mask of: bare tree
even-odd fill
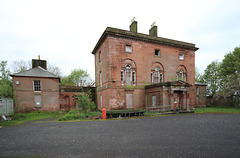
[[[32,68],[32,63],[31,61],[19,60],[17,61],[13,61],[12,65],[11,63],[12,71],[13,73],[17,73],[22,72],[28,70]],[[62,71],[59,67],[54,64],[48,63],[47,68],[48,71],[55,75],[59,77],[62,75]]]
[[[50,72],[59,77],[63,76],[62,75],[62,71],[59,67],[54,64],[48,64],[47,68],[49,72]]]
[[[16,73],[28,70],[29,69],[33,66],[32,65],[31,61],[20,60],[18,61],[13,61],[13,63],[11,65],[13,73]]]

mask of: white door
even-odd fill
[[[156,96],[152,96],[152,107],[156,107]]]
[[[126,102],[127,108],[132,108],[132,94],[126,94]]]

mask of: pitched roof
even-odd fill
[[[9,76],[16,77],[14,76],[25,77],[36,77],[51,78],[59,78],[59,77],[53,74],[39,66],[22,72],[21,72],[13,74],[12,74]]]
[[[95,53],[98,48],[107,36],[109,36],[109,35],[118,37],[127,38],[138,40],[155,43],[165,45],[181,48],[197,51],[196,50],[200,49],[196,47],[195,48],[195,44],[179,41],[165,38],[152,36],[145,34],[123,30],[115,28],[107,27],[105,31],[103,33],[93,50],[92,53],[93,54]]]

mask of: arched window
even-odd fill
[[[186,82],[186,73],[181,69],[177,72],[176,76],[176,80],[181,80]]]
[[[157,83],[164,82],[163,70],[159,70],[161,69],[157,66],[152,70],[151,75],[151,82],[152,84]]]
[[[159,68],[157,67],[155,67],[154,78],[154,83],[159,83],[160,81],[160,77]]]
[[[126,71],[126,85],[131,85],[131,67],[132,66],[128,65],[126,67],[125,73]]]
[[[182,80],[183,80],[183,70],[180,70],[179,73],[179,79]]]
[[[125,68],[121,70],[121,83],[122,85],[126,84],[127,85],[131,85],[135,86],[136,84],[136,69],[131,67],[131,65],[127,64]]]

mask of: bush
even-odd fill
[[[84,120],[90,118],[98,117],[102,117],[102,115],[100,111],[89,112],[85,112],[81,110],[77,109],[72,109],[74,110],[69,111],[66,115],[58,119],[59,121],[63,121],[78,120]]]
[[[95,110],[96,107],[95,106],[94,102],[91,102],[90,98],[91,94],[91,90],[90,89],[87,93],[83,93],[85,92],[79,94],[79,95],[76,96],[77,100],[77,105],[79,109],[85,112],[87,111],[91,111]]]

